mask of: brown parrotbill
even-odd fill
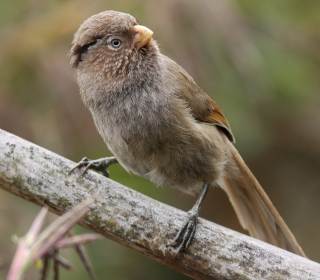
[[[115,11],[104,11],[85,20],[75,34],[71,50],[71,64],[76,69],[79,88],[84,103],[91,113],[96,126],[105,143],[116,158],[105,158],[93,161],[84,160],[76,167],[94,168],[101,170],[117,160],[127,171],[144,177],[158,185],[174,187],[183,192],[200,195],[189,213],[189,217],[170,245],[178,252],[187,249],[195,233],[199,209],[209,187],[220,186],[227,194],[243,227],[253,236],[260,239],[300,255],[305,254],[257,180],[242,159],[234,145],[234,138],[227,120],[213,99],[202,90],[185,70],[171,59],[161,53],[150,29],[138,24],[137,20],[129,14]]]

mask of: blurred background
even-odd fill
[[[139,21],[153,30],[163,52],[185,67],[201,86],[216,99],[229,119],[237,140],[237,147],[263,185],[284,218],[311,259],[320,261],[320,83],[319,75],[320,71],[320,1],[279,0],[261,1],[237,0],[164,0],[160,1],[134,0],[110,1],[106,0],[76,1],[48,0],[0,1],[0,127],[76,161],[85,155],[92,159],[109,154],[98,134],[88,113],[81,102],[73,71],[69,65],[68,52],[73,34],[84,19],[93,14],[108,9],[126,11],[137,17]],[[87,246],[99,279],[151,279],[183,279],[187,278],[135,252],[108,240],[103,240]],[[13,235],[23,236],[40,208],[0,190],[0,279],[4,278],[15,249]],[[159,200],[186,210],[191,207],[195,199],[170,189],[158,188],[140,178],[129,175],[119,167],[111,167],[111,178]],[[241,231],[234,213],[223,192],[219,190],[211,190],[204,204],[202,216],[219,224]],[[75,256],[71,254],[71,258],[76,267],[74,271],[65,273],[63,279],[88,279]],[[35,279],[32,273],[28,279]]]

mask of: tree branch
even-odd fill
[[[46,205],[55,213],[62,214],[90,195],[94,195],[96,201],[90,206],[90,210],[81,223],[87,227],[115,241],[140,252],[195,279],[320,279],[320,265],[314,262],[215,224],[206,220],[200,219],[195,238],[187,252],[176,258],[166,246],[169,241],[173,239],[179,228],[187,217],[186,213],[177,209],[154,200],[91,171],[82,178],[77,174],[67,174],[75,163],[54,153],[4,131],[0,129],[0,187],[23,198],[40,205]]]

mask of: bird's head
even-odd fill
[[[122,80],[130,78],[136,78],[137,75],[143,75],[149,71],[153,67],[156,62],[156,58],[159,52],[156,41],[152,38],[153,32],[148,28],[138,24],[137,20],[129,14],[115,11],[105,11],[92,16],[83,22],[75,34],[73,40],[70,54],[72,66],[83,73],[90,71],[90,72],[103,73],[105,79],[111,80]]]

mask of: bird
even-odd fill
[[[305,257],[305,253],[260,184],[241,157],[235,145],[235,139],[227,119],[213,98],[207,94],[183,68],[167,56],[162,53],[151,29],[139,23],[135,17],[125,12],[107,10],[94,15],[86,19],[74,34],[70,52],[70,62],[76,73],[76,78],[83,102],[91,114],[97,130],[113,156],[95,160],[83,159],[71,170],[84,168],[84,172],[92,168],[108,176],[107,168],[112,164],[118,163],[128,172],[141,176],[160,186],[170,186],[190,195],[197,195],[197,200],[188,213],[187,219],[174,238],[167,244],[178,254],[188,249],[195,235],[201,206],[209,189],[218,186],[225,191],[243,228],[252,236]]]

